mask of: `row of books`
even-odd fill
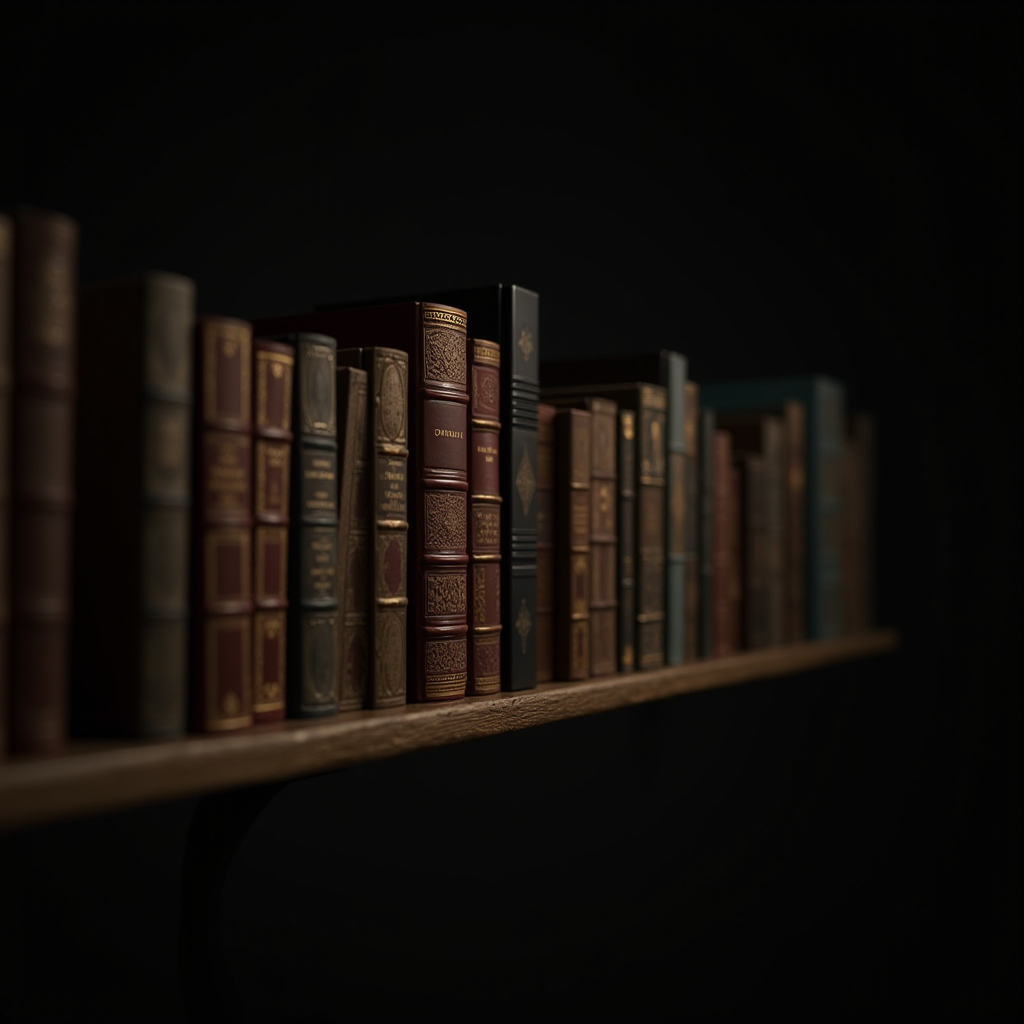
[[[78,225],[60,212],[25,209],[0,218],[0,661],[6,748],[22,754],[58,753],[73,735],[156,737],[240,729],[266,722],[531,688],[541,682],[633,671],[863,628],[870,620],[872,449],[869,418],[846,419],[842,384],[826,377],[696,384],[680,351],[560,363],[541,360],[538,293],[520,286],[500,284],[344,301],[291,315],[254,320],[197,314],[195,281],[177,274],[153,272],[82,286],[77,282]]]

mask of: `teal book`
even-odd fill
[[[808,636],[812,639],[825,639],[843,635],[842,498],[842,459],[846,396],[844,384],[834,378],[821,374],[786,377],[703,381],[701,387],[701,404],[718,412],[781,412],[786,401],[802,402],[806,411],[806,556],[805,563]]]

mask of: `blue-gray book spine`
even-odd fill
[[[845,386],[839,381],[823,374],[789,377],[711,381],[702,382],[701,399],[703,405],[718,411],[780,411],[786,401],[800,401],[805,405],[807,422],[806,511],[807,542],[806,581],[808,634],[811,639],[828,639],[843,634],[843,577],[841,551],[842,517],[841,465],[845,416]]]

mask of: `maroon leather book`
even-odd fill
[[[555,548],[555,680],[580,680],[590,677],[591,651],[590,635],[591,623],[590,594],[591,556],[591,492],[592,458],[591,411],[579,408],[566,407],[557,409],[555,416],[555,498],[558,523]]]
[[[223,316],[202,316],[196,322],[194,456],[192,642],[193,654],[191,720],[194,731],[220,732],[252,725],[253,588],[252,583],[253,496],[252,327],[248,322]]]
[[[713,592],[715,605],[714,626],[714,652],[717,657],[731,653],[734,649],[732,594],[733,583],[732,572],[732,513],[731,438],[727,431],[716,429],[714,436],[714,537],[715,553],[713,575]]]
[[[8,746],[8,723],[7,719],[10,627],[10,564],[9,557],[10,525],[10,464],[12,368],[11,345],[13,326],[14,229],[12,219],[6,214],[0,212],[0,757],[6,756]]]
[[[537,533],[537,614],[536,619],[537,683],[554,680],[554,619],[555,595],[554,570],[556,513],[554,495],[555,465],[555,440],[554,429],[555,405],[538,402],[536,498]]]
[[[79,290],[79,397],[77,430],[72,701],[72,727],[75,734],[145,738],[171,737],[184,733],[188,725],[191,508],[193,458],[195,281],[179,274],[146,271],[129,277],[92,283]],[[117,623],[117,643],[111,643],[111,623]]]
[[[502,501],[499,465],[501,419],[500,398],[500,346],[493,341],[470,337],[467,343],[469,364],[470,420],[468,451],[469,475],[469,512],[468,551],[470,559],[468,581],[470,618],[468,695],[495,694],[501,689],[501,521]]]
[[[399,349],[409,354],[409,447],[410,457],[409,504],[409,642],[407,663],[408,695],[411,701],[453,700],[465,696],[468,677],[467,567],[468,479],[467,455],[468,407],[466,340],[466,314],[458,308],[427,302],[411,301],[390,304],[329,309],[256,321],[256,329],[262,334],[292,331],[318,331],[336,338],[340,348],[376,345]]]
[[[12,463],[11,468],[11,600],[10,751],[37,754],[60,752],[68,736],[68,704],[72,603],[75,403],[77,384],[77,290],[79,229],[76,221],[60,212],[27,208],[15,212]]]
[[[284,719],[286,711],[288,576],[290,477],[293,434],[292,429],[292,400],[295,356],[293,346],[260,337],[254,340],[254,398],[253,577],[254,585],[252,710],[254,723]]]

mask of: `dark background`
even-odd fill
[[[674,347],[689,355],[691,377],[824,371],[845,380],[850,407],[874,410],[879,430],[878,611],[903,636],[900,654],[435,750],[284,786],[253,827],[228,878],[224,937],[247,1021],[443,1020],[1016,1021],[1022,1017],[1021,784],[1021,4],[506,4],[30,4],[0,6],[0,209],[29,201],[79,218],[83,282],[151,267],[194,276],[201,311],[249,317],[298,311],[345,296],[506,280],[540,291],[543,355]],[[0,878],[0,1011],[5,1021],[183,1021],[175,964],[181,857],[193,800],[3,836]]]

